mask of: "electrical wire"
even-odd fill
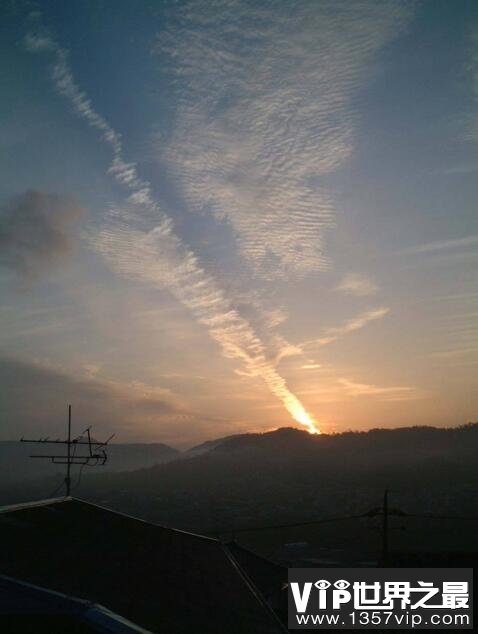
[[[65,484],[65,480],[62,480],[62,481],[58,487],[48,496],[48,499],[51,498],[55,497],[57,494]]]
[[[383,515],[383,509],[379,508],[360,514],[354,515],[333,517],[285,524],[265,525],[237,528],[230,528],[220,529],[214,528],[203,530],[207,534],[240,533],[289,528],[294,528],[312,525],[318,525],[355,519],[360,519],[374,517]],[[428,519],[447,520],[465,520],[478,521],[478,517],[470,516],[454,516],[408,513],[401,511],[390,511],[387,515],[391,517]]]
[[[424,519],[450,520],[455,520],[464,521],[468,520],[473,521],[478,521],[478,516],[450,516],[444,515],[422,514],[416,514],[404,513],[405,517],[417,518]]]
[[[218,534],[227,532],[238,533],[266,530],[288,528],[292,528],[310,525],[316,525],[362,518],[369,517],[368,512],[356,515],[342,516],[326,518],[301,522],[273,525],[265,525],[248,527],[224,529],[217,530],[217,528],[203,531],[210,534]]]
[[[81,481],[81,480],[83,469],[86,465],[87,467],[87,463],[85,461],[80,467],[78,476],[77,480],[75,484],[71,489],[71,491],[73,491],[77,489]]]

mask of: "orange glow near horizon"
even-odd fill
[[[297,422],[306,427],[308,432],[311,434],[321,434],[320,430],[313,419],[306,411],[303,406],[299,405],[294,407],[291,413],[293,417]]]

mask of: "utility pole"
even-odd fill
[[[71,482],[70,472],[71,470],[71,403],[68,406],[68,431],[67,454],[67,475],[65,480],[66,488],[66,496],[68,497],[70,496]]]
[[[382,554],[383,566],[387,566],[388,556],[388,497],[389,491],[387,487],[384,492],[383,499],[382,520]]]
[[[30,455],[29,458],[44,459],[48,459],[54,464],[66,464],[66,476],[64,480],[66,491],[66,496],[69,497],[71,492],[71,465],[91,466],[102,466],[106,464],[107,460],[106,447],[109,442],[114,436],[114,433],[105,442],[98,442],[91,438],[90,432],[91,428],[89,427],[80,435],[72,439],[71,434],[72,412],[71,405],[68,405],[68,433],[67,440],[50,440],[49,437],[37,439],[29,439],[21,438],[21,442],[40,444],[51,444],[66,445],[67,449],[66,457],[64,454]],[[76,455],[76,447],[79,445],[86,445],[89,449],[82,455]]]
[[[389,495],[390,491],[388,487],[384,489],[382,506],[372,508],[362,516],[372,518],[377,517],[381,517],[381,534],[382,540],[381,565],[385,567],[389,562],[389,536],[390,530],[394,530],[394,528],[390,529],[389,522],[390,517],[403,517],[408,514],[398,508],[389,506]]]

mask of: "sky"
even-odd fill
[[[185,447],[215,437],[291,426],[324,433],[414,425],[456,426],[478,419],[478,307],[478,184],[478,6],[474,1],[208,0],[37,2],[11,0],[3,4],[0,31],[1,130],[0,181],[0,439],[63,434],[68,402],[78,431],[92,424],[98,437],[115,432],[117,442],[154,441]]]

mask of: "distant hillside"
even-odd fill
[[[475,547],[477,522],[436,521],[432,528],[421,519],[422,515],[444,515],[478,517],[478,423],[456,428],[416,427],[313,436],[304,431],[286,428],[263,434],[243,434],[212,441],[182,453],[166,451],[167,462],[149,467],[143,452],[141,469],[128,472],[85,470],[80,483],[74,485],[74,495],[159,523],[200,532],[231,534],[235,529],[282,524],[307,522],[314,519],[362,514],[381,505],[385,487],[390,489],[390,507],[411,515],[395,517],[392,522],[394,542],[431,547],[434,539],[436,548]],[[357,527],[357,520],[315,528],[258,533],[241,533],[241,543],[253,535],[257,542],[247,541],[252,546],[256,544],[265,552],[288,542],[310,541],[330,548],[356,547],[358,537],[371,546],[380,540],[380,518],[363,518]],[[45,497],[61,483],[64,472],[28,485],[0,487],[0,500],[5,503]]]
[[[260,452],[267,457],[287,460],[291,458],[313,454],[321,456],[321,460],[328,462],[337,452],[343,457],[348,456],[360,461],[360,456],[368,462],[373,454],[380,463],[386,457],[393,459],[419,460],[426,457],[441,456],[456,452],[473,452],[478,442],[478,423],[471,423],[455,428],[440,428],[420,426],[390,429],[382,428],[359,432],[345,432],[337,434],[326,434],[312,435],[305,431],[295,428],[280,428],[272,432],[234,435],[206,442],[191,449],[184,453],[182,457],[194,457],[206,454],[226,454]]]
[[[60,465],[54,465],[48,460],[33,460],[28,457],[32,454],[44,454],[55,453],[62,454],[65,450],[63,446],[49,445],[37,445],[12,441],[0,441],[0,479],[4,482],[18,482],[52,476],[57,472],[63,473],[64,467]],[[148,444],[144,443],[136,444],[113,444],[108,445],[108,461],[101,469],[105,472],[130,471],[154,466],[175,459],[179,454],[178,450],[161,443]],[[86,449],[82,445],[82,450]]]
[[[206,445],[201,453],[165,464],[126,474],[92,474],[82,484],[82,494],[129,512],[171,525],[200,530],[217,527],[305,520],[313,517],[362,512],[379,504],[385,487],[391,487],[394,504],[409,512],[478,514],[478,499],[474,492],[478,484],[478,424],[450,429],[420,427],[312,436],[300,430],[283,428],[266,434],[249,434],[226,438]]]
[[[183,453],[182,458],[188,458],[200,455],[214,450],[218,447],[220,449],[232,441],[233,442],[239,439],[254,439],[262,434],[244,434],[240,434],[227,436],[212,440],[206,441],[189,449]],[[283,429],[289,429],[288,427]]]

